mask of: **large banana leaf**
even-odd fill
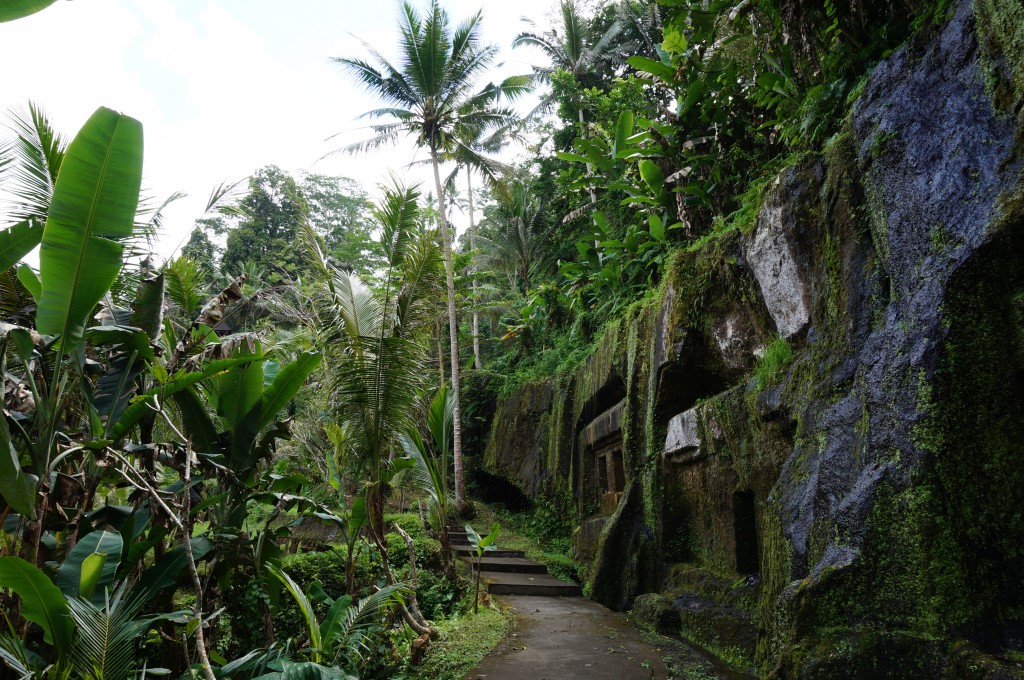
[[[50,581],[41,570],[18,557],[0,557],[0,588],[9,589],[19,596],[22,602],[22,617],[37,624],[43,629],[45,640],[54,645],[59,653],[63,653],[70,645],[72,634],[72,626],[66,601],[59,588]]]
[[[179,410],[184,428],[191,439],[191,445],[197,452],[210,454],[222,453],[220,440],[216,425],[211,418],[206,406],[194,389],[187,389],[175,393],[172,398]]]
[[[24,17],[35,13],[55,3],[57,0],[0,0],[0,22],[5,22]]]
[[[37,327],[41,333],[61,336],[66,344],[75,344],[83,335],[86,322],[95,306],[114,282],[122,266],[123,245],[117,241],[131,237],[138,202],[142,171],[143,144],[142,127],[137,120],[101,107],[94,113],[69,146],[58,176],[43,235],[40,256],[40,277],[42,288],[36,320]]]
[[[160,590],[175,585],[181,572],[188,564],[187,552],[182,544],[167,552],[161,560],[152,567],[143,572],[131,593],[133,598],[137,596],[148,600]],[[214,547],[212,542],[208,538],[200,537],[191,539],[193,558],[197,562],[203,559]]]
[[[38,478],[23,471],[21,466],[19,453],[12,444],[6,421],[6,416],[0,415],[0,420],[4,420],[0,428],[0,497],[16,512],[30,519],[35,519],[35,491]]]
[[[229,466],[238,473],[252,467],[253,445],[260,428],[260,410],[263,399],[263,369],[262,362],[254,362],[223,374],[217,381],[217,411],[231,431],[231,439],[229,455]],[[243,344],[236,351],[235,358],[262,358],[262,351],[258,344],[251,350]]]
[[[43,226],[31,220],[26,220],[17,223],[0,232],[0,270],[6,269],[17,263],[40,243],[43,233]]]
[[[28,265],[23,263],[17,268],[17,278],[31,294],[34,300],[38,300],[41,295],[41,285],[39,281],[38,276]]]
[[[68,597],[85,597],[91,599],[94,604],[101,605],[105,598],[104,589],[112,584],[121,559],[123,548],[123,540],[120,534],[106,531],[94,531],[77,542],[57,571],[56,582],[59,589]],[[88,558],[96,553],[105,556],[98,573],[86,575],[85,564]],[[91,588],[91,593],[85,593]]]
[[[202,381],[250,362],[263,360],[260,358],[244,357],[238,358],[216,360],[205,363],[199,371],[180,373],[166,383],[148,391],[135,400],[125,411],[110,430],[109,441],[118,441],[123,437],[140,421],[143,416],[151,411],[153,400],[162,401],[173,396]]]
[[[263,394],[260,418],[256,429],[261,430],[272,422],[276,416],[292,399],[315,368],[319,365],[321,357],[318,353],[306,352],[301,355],[293,362],[285,366],[278,372],[273,381]]]

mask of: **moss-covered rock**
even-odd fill
[[[781,678],[900,677],[995,677],[1016,672],[1013,659],[1024,647],[1024,236],[1024,191],[1019,114],[991,78],[993,64],[1018,93],[1024,53],[1017,2],[980,0],[959,6],[945,26],[924,33],[876,67],[842,131],[818,154],[805,154],[757,192],[762,204],[752,230],[727,229],[674,256],[658,295],[609,324],[586,361],[551,380],[523,386],[498,406],[487,447],[486,467],[528,492],[552,497],[585,531],[590,593],[608,606],[633,609],[649,626],[661,627],[671,600],[682,632],[741,667],[756,666],[759,675]],[[616,435],[590,423],[621,401],[616,414],[627,487],[610,516],[598,504],[594,440]],[[779,335],[787,336],[785,357],[758,358]]]
[[[659,593],[647,593],[635,598],[630,614],[630,618],[645,629],[665,635],[678,635],[680,628],[680,616],[670,599]]]

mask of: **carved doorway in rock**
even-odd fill
[[[584,491],[590,508],[605,516],[613,514],[621,497],[626,484],[626,477],[623,456],[623,441],[621,429],[621,415],[625,401],[621,401],[592,420],[583,430],[581,437],[581,449],[583,453],[583,463],[588,470],[586,476],[588,482]]]
[[[616,437],[612,437],[599,449],[595,451],[596,470],[598,477],[597,489],[599,493],[601,513],[607,515],[614,513],[620,499],[625,486],[625,477],[623,461],[621,430]]]

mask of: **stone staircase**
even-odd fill
[[[580,596],[582,591],[579,585],[558,579],[549,574],[545,565],[526,559],[522,551],[499,549],[486,552],[481,562],[481,581],[487,585],[488,592],[493,595],[564,596]],[[465,531],[458,528],[449,528],[449,535],[455,555],[470,564],[472,570],[476,569],[476,556]]]

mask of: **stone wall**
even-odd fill
[[[1014,80],[1024,59],[1016,33],[978,32],[975,15],[1006,17],[1013,0],[961,5],[942,29],[917,37],[876,68],[841,133],[819,154],[804,156],[768,183],[752,233],[726,229],[694,252],[677,252],[656,301],[630,311],[607,329],[588,359],[573,372],[524,387],[497,407],[484,465],[534,495],[543,494],[569,507],[581,528],[575,545],[589,567],[591,595],[612,608],[627,609],[643,594],[641,611],[657,612],[657,627],[678,619],[679,631],[737,665],[779,678],[918,677],[1012,677],[1012,657],[1024,648],[1024,204],[1020,83]],[[626,485],[615,512],[605,517],[588,491],[583,433],[598,416],[624,398],[617,423],[622,435]],[[784,341],[793,354],[784,362],[765,349]]]

